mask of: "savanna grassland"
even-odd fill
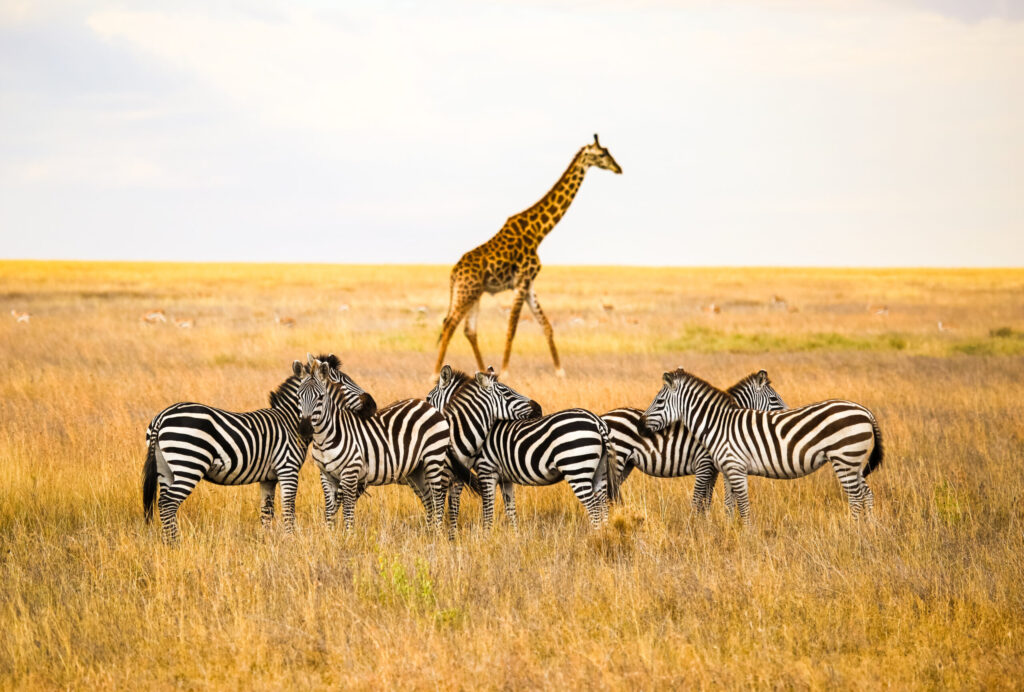
[[[224,488],[202,483],[181,508],[182,544],[168,548],[142,519],[140,489],[144,428],[154,414],[173,401],[195,400],[234,410],[257,409],[307,350],[340,353],[346,370],[381,403],[426,394],[447,293],[447,267],[258,266],[2,262],[0,268],[0,685],[4,688],[276,689],[311,686],[449,688],[895,687],[1020,688],[1024,651],[1024,270],[897,270],[545,268],[537,292],[553,322],[569,378],[554,378],[539,327],[524,319],[507,381],[551,411],[575,405],[601,412],[620,405],[646,406],[659,388],[663,371],[681,364],[721,386],[764,367],[790,406],[838,396],[861,402],[877,413],[886,443],[886,463],[869,479],[877,499],[874,520],[854,523],[830,469],[798,481],[751,480],[752,526],[745,529],[724,516],[720,484],[708,518],[690,513],[693,479],[657,480],[633,474],[609,526],[594,533],[567,486],[518,490],[519,533],[499,517],[493,533],[480,531],[480,500],[465,495],[462,528],[454,544],[426,530],[418,501],[405,486],[374,489],[360,501],[352,534],[325,529],[317,475],[310,462],[303,471],[295,536],[259,527],[257,487]],[[479,326],[482,350],[497,365],[504,339],[506,295],[485,298]],[[467,341],[457,332],[448,360],[459,368],[472,366]],[[165,309],[169,322],[147,325],[138,318],[153,309]],[[28,324],[14,322],[10,309],[32,313]],[[193,328],[176,328],[174,318],[194,320]]]

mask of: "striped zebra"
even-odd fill
[[[696,475],[692,504],[695,509],[705,512],[710,505],[712,493],[718,474],[708,452],[680,421],[673,422],[658,432],[653,432],[639,425],[643,410],[632,408],[617,408],[601,416],[610,429],[610,438],[618,456],[619,484],[623,484],[634,468],[654,477],[667,478]],[[783,410],[787,406],[772,386],[765,369],[744,378],[728,389],[727,393],[740,408],[763,410]]]
[[[517,526],[514,492],[514,484],[537,486],[551,485],[565,479],[586,510],[593,526],[598,526],[607,516],[607,500],[617,498],[618,485],[615,470],[615,451],[609,440],[608,428],[598,416],[582,409],[570,409],[542,417],[539,405],[498,382],[493,370],[471,377],[447,366],[442,371],[438,383],[428,396],[428,400],[443,411],[451,427],[451,452],[460,462],[475,469],[480,480],[483,503],[483,523],[486,528],[492,527],[496,485],[500,485],[506,513],[512,525]],[[500,419],[494,402],[507,401],[529,402],[531,418]],[[453,526],[457,518],[460,488],[457,483],[452,489],[449,501],[449,518]],[[505,397],[493,397],[494,390],[504,393]]]
[[[331,364],[310,357],[297,391],[297,409],[301,421],[312,428],[313,460],[339,496],[345,529],[353,528],[356,501],[365,487],[405,482],[412,487],[424,505],[429,523],[439,528],[443,520],[442,504],[448,481],[446,463],[449,432],[444,416],[432,406],[421,400],[403,400],[371,413],[367,407],[353,412],[348,388],[330,374]],[[337,376],[352,381],[338,370]]]
[[[786,479],[805,476],[829,461],[847,495],[854,516],[873,507],[873,494],[863,479],[882,463],[884,455],[880,430],[872,413],[860,404],[841,400],[829,400],[786,411],[758,411],[740,408],[728,394],[680,368],[664,375],[664,385],[641,419],[641,424],[656,432],[676,421],[681,421],[710,453],[715,467],[723,473],[733,493],[726,498],[730,508],[737,504],[744,523],[748,521],[749,509],[747,475]]]
[[[201,480],[223,485],[261,484],[261,522],[267,527],[274,516],[274,497],[277,484],[281,484],[281,501],[285,530],[293,531],[295,523],[295,501],[299,472],[309,445],[309,437],[301,433],[296,397],[302,368],[300,361],[294,361],[292,374],[269,397],[270,408],[250,412],[234,413],[201,404],[188,402],[177,403],[163,410],[152,419],[146,431],[147,454],[143,469],[143,509],[147,523],[152,520],[154,503],[159,485],[158,507],[164,539],[170,543],[178,540],[177,510]]]

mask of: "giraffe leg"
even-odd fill
[[[450,305],[448,314],[443,322],[442,329],[439,339],[439,353],[432,378],[433,383],[437,381],[444,363],[444,358],[448,346],[455,329],[473,306],[479,302],[479,298],[482,291],[481,287],[474,287],[453,286],[452,293],[452,301]]]
[[[516,294],[511,309],[504,353],[502,361],[501,372],[501,376],[505,376],[508,371],[508,364],[510,357],[512,346],[516,331],[523,303],[529,290],[529,284],[519,286],[516,290]]]
[[[537,321],[542,327],[549,346],[557,376],[561,377],[565,377],[565,372],[561,365],[553,337],[553,329],[549,321],[544,313],[538,301],[532,283],[528,290],[528,303],[532,313]]]
[[[482,356],[478,346],[476,330],[477,318],[479,314],[480,306],[480,299],[479,296],[467,312],[464,328],[464,332],[467,339],[470,343],[477,363],[478,370],[482,371],[486,370]]]

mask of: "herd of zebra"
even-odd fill
[[[470,375],[445,366],[437,383],[425,399],[406,399],[378,409],[373,397],[343,372],[335,355],[307,356],[307,362],[294,361],[291,374],[270,396],[270,408],[237,414],[197,403],[176,403],[155,416],[146,430],[147,453],[143,471],[143,512],[148,523],[157,504],[165,541],[178,540],[177,510],[201,479],[224,485],[261,484],[261,520],[266,526],[273,520],[276,488],[280,483],[284,529],[295,527],[295,503],[299,472],[309,447],[321,475],[327,524],[333,525],[340,506],[346,529],[353,528],[356,502],[368,486],[402,483],[410,486],[423,504],[429,524],[439,529],[444,525],[443,503],[447,497],[448,534],[454,536],[461,494],[465,484],[482,497],[484,527],[492,526],[496,490],[500,488],[509,523],[516,525],[514,485],[550,485],[565,479],[596,527],[607,519],[609,503],[619,500],[619,488],[634,468],[655,477],[697,476],[692,503],[697,510],[707,511],[718,474],[723,474],[726,507],[748,521],[747,475],[790,480],[810,473],[830,461],[856,515],[873,505],[872,493],[863,479],[883,462],[882,438],[874,415],[864,407],[848,401],[830,400],[790,410],[773,388],[764,369],[748,376],[724,391],[681,369],[664,374],[664,385],[646,411],[622,407],[599,416],[578,407],[543,416],[540,405],[499,381],[492,369]]]

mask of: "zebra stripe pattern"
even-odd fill
[[[332,378],[328,363],[311,358],[297,392],[299,417],[312,427],[313,459],[339,497],[346,530],[353,527],[356,500],[366,486],[405,483],[411,485],[425,507],[429,523],[439,528],[443,520],[442,504],[447,483],[446,461],[449,433],[445,416],[423,400],[403,400],[371,413],[368,406],[353,412],[349,388]]]
[[[723,475],[732,492],[730,506],[736,504],[745,523],[749,520],[747,475],[786,479],[803,477],[829,461],[846,493],[854,517],[873,507],[873,495],[864,478],[882,463],[884,455],[880,430],[872,413],[863,406],[849,401],[831,400],[783,411],[757,411],[739,408],[729,395],[681,368],[664,376],[664,385],[640,421],[654,432],[680,420],[710,453],[715,466]]]
[[[310,439],[300,433],[296,396],[302,364],[295,360],[292,375],[270,394],[270,408],[250,412],[234,413],[201,404],[188,402],[177,403],[163,410],[152,419],[146,431],[147,454],[143,469],[143,505],[146,522],[152,521],[154,501],[159,487],[158,507],[164,539],[174,543],[179,537],[177,509],[201,480],[223,485],[240,485],[259,483],[261,492],[261,521],[266,527],[273,518],[275,489],[280,483],[282,511],[285,529],[290,532],[295,526],[295,501],[299,473]]]
[[[706,511],[710,505],[713,490],[718,474],[709,453],[681,422],[675,421],[656,433],[640,425],[643,410],[632,408],[617,408],[601,416],[609,428],[611,441],[617,450],[619,483],[623,484],[634,468],[648,475],[667,479],[696,474],[692,506],[699,511]],[[744,378],[726,391],[739,407],[760,410],[784,410],[787,406],[772,386],[765,369]]]
[[[607,517],[607,498],[617,496],[614,447],[610,444],[608,428],[599,417],[584,409],[570,409],[538,418],[502,420],[488,406],[488,391],[501,385],[492,371],[477,374],[475,378],[446,369],[428,400],[440,404],[450,424],[452,432],[452,451],[462,463],[475,468],[480,479],[483,502],[483,524],[489,528],[493,522],[495,488],[500,485],[509,521],[515,526],[514,484],[542,486],[565,480],[586,509],[592,525],[596,526]],[[455,391],[447,403],[442,398],[445,391]],[[453,390],[450,379],[459,380]],[[531,401],[537,414],[540,407]]]

